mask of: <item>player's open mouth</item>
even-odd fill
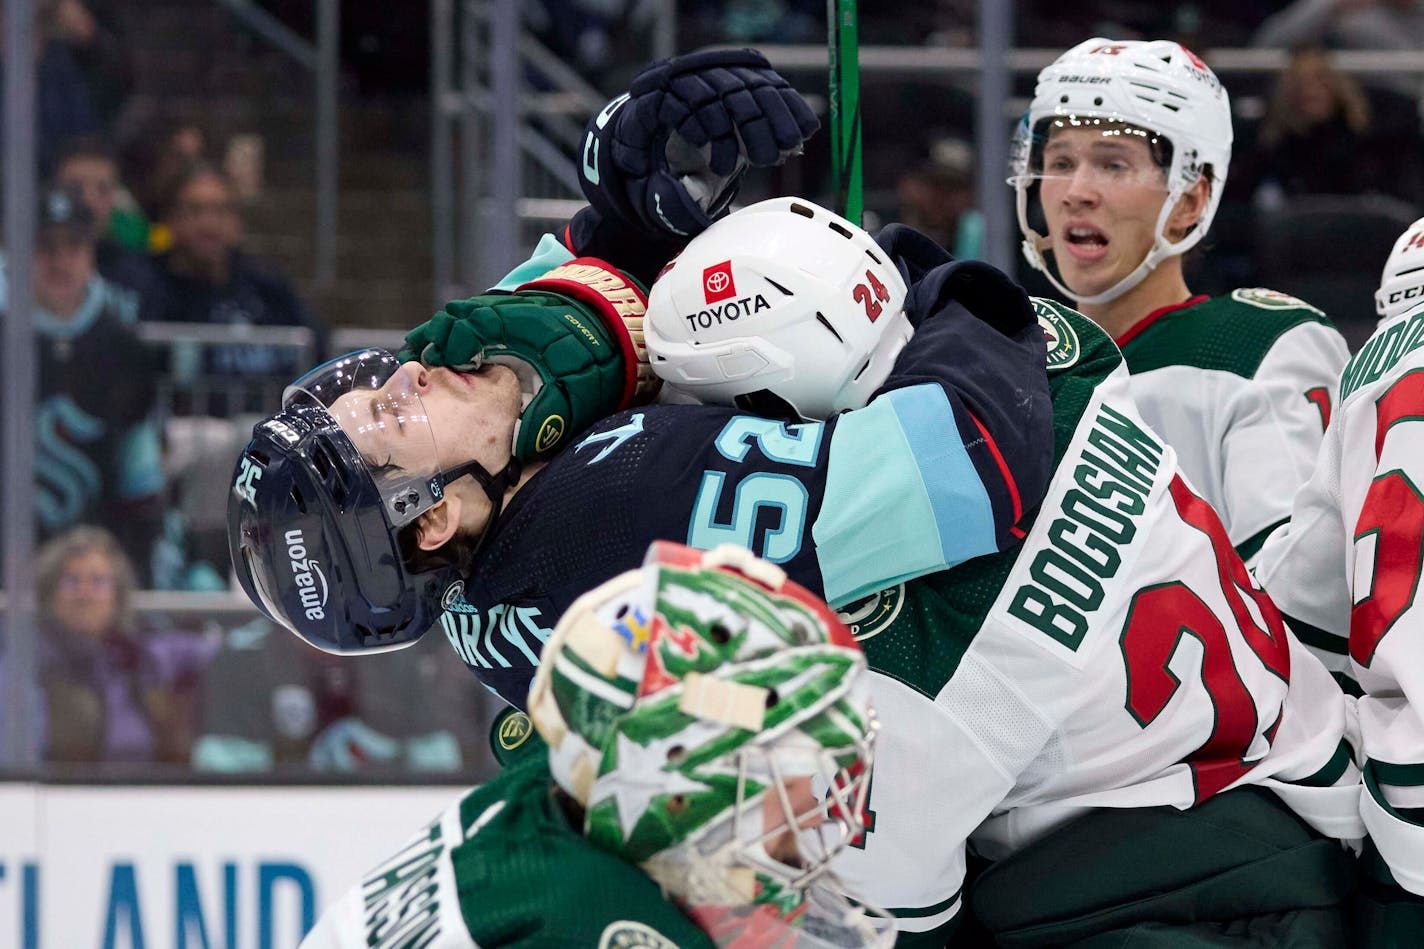
[[[1073,257],[1085,261],[1092,261],[1100,259],[1106,255],[1109,239],[1107,233],[1093,225],[1077,224],[1064,227],[1062,244]]]

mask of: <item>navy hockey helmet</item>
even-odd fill
[[[320,650],[346,654],[386,651],[410,645],[435,624],[447,598],[460,590],[461,570],[453,563],[413,569],[402,556],[399,533],[443,497],[445,484],[468,473],[478,478],[493,501],[519,473],[514,460],[495,477],[475,462],[441,471],[427,415],[395,356],[383,350],[365,350],[330,361],[297,380],[284,393],[282,410],[257,424],[237,464],[228,504],[229,551],[241,586],[266,615]],[[370,445],[381,432],[398,429],[404,442],[415,446],[399,466],[372,456]]]

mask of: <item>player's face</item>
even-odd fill
[[[54,315],[69,316],[83,303],[94,268],[94,254],[90,242],[76,235],[57,229],[42,236],[36,247],[35,264],[35,290],[36,300],[42,308]]]
[[[97,638],[109,630],[115,620],[117,609],[117,586],[114,565],[105,553],[94,550],[73,557],[65,564],[57,584],[51,609],[55,619],[68,630]]]
[[[792,866],[801,866],[803,862],[792,825],[793,818],[786,815],[778,795],[769,792],[763,800],[763,826],[768,829],[783,827],[783,831],[766,842],[765,849],[769,856],[782,863]],[[785,784],[788,800],[795,815],[801,815],[798,826],[803,829],[810,829],[820,825],[826,820],[825,809],[813,793],[811,776],[786,779]]]
[[[433,437],[439,470],[446,470],[473,460],[496,472],[508,461],[515,423],[521,411],[521,391],[516,374],[506,366],[488,365],[471,374],[443,368],[428,368],[415,361],[406,362],[381,389],[355,391],[342,396],[332,408],[361,454],[376,465],[392,464],[411,472],[432,474],[429,437]],[[409,404],[409,393],[416,395],[428,422],[428,437],[423,424],[409,423],[401,406]],[[375,424],[354,426],[347,419],[364,420],[368,415]]]
[[[78,189],[85,203],[99,223],[101,230],[106,226],[115,205],[118,184],[116,168],[113,163],[102,158],[82,156],[69,159],[64,163],[56,174],[56,180],[59,185]]]
[[[1096,127],[1055,127],[1044,149],[1040,198],[1048,229],[1054,261],[1065,284],[1077,294],[1089,297],[1115,286],[1141,263],[1154,244],[1157,219],[1167,195],[1164,174],[1153,158],[1147,142],[1134,134],[1106,134]]]

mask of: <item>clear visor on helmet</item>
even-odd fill
[[[1007,180],[1012,187],[1025,188],[1046,180],[1075,181],[1084,186],[1099,189],[1136,187],[1168,192],[1166,169],[1171,163],[1171,143],[1155,133],[1109,115],[1086,116],[1067,114],[1042,119],[1030,126],[1026,118],[1017,127],[1010,150],[1010,176]]]
[[[306,374],[284,389],[283,406],[315,405],[325,409],[351,441],[368,466],[383,501],[387,517],[395,528],[404,527],[442,498],[444,484],[433,430],[413,379],[394,355],[381,349],[366,349],[333,359]]]

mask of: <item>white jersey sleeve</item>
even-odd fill
[[[1424,896],[1424,824],[1407,811],[1424,806],[1424,604],[1418,596],[1424,557],[1424,307],[1386,322],[1348,365],[1341,381],[1342,398],[1315,473],[1296,499],[1290,525],[1273,535],[1261,555],[1260,578],[1285,613],[1318,638],[1318,647],[1355,678],[1363,694],[1357,703],[1365,766],[1362,814],[1370,835],[1399,883],[1411,892]]]
[[[1349,354],[1342,336],[1301,301],[1265,290],[1238,290],[1228,297],[1214,299],[1171,315],[1171,325],[1155,325],[1122,344],[1133,377],[1132,394],[1145,420],[1175,449],[1183,472],[1220,515],[1233,544],[1250,565],[1269,531],[1289,516],[1292,496],[1311,472],[1337,391],[1339,374]]]

